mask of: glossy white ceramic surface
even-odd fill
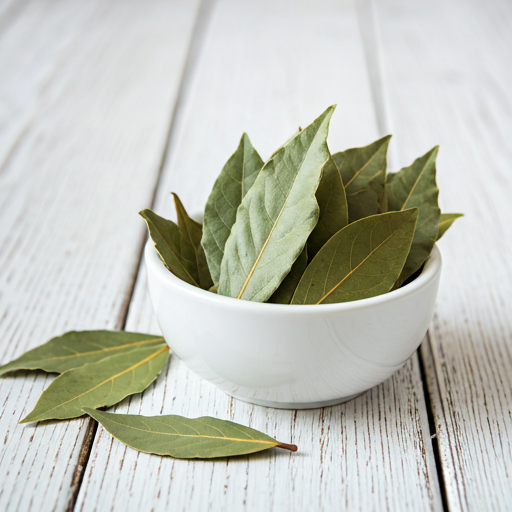
[[[324,305],[284,305],[250,302],[217,295],[192,286],[180,280],[164,268],[150,239],[146,245],[145,254],[150,295],[160,328],[172,351],[193,371],[233,397],[260,405],[294,409],[319,407],[343,402],[386,380],[404,364],[419,346],[426,332],[434,310],[442,263],[439,250],[435,247],[420,276],[407,286],[387,294],[354,302]]]

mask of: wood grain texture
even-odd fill
[[[124,401],[113,411],[147,414],[211,415],[249,425],[285,442],[292,441],[300,447],[294,455],[277,450],[268,453],[211,462],[174,460],[140,453],[123,445],[99,427],[75,509],[84,510],[250,510],[440,510],[441,502],[418,363],[416,355],[393,378],[345,405],[308,411],[285,411],[254,406],[232,399],[187,370],[174,356],[158,380],[144,394]],[[264,159],[281,143],[299,126],[309,122],[331,103],[338,102],[329,140],[333,149],[365,144],[379,137],[353,2],[349,1],[266,1],[243,2],[220,0],[214,9],[197,62],[190,77],[179,119],[171,136],[169,156],[159,188],[156,211],[171,216],[170,190],[177,191],[189,211],[200,210],[223,163],[235,149],[242,131],[246,130]],[[158,334],[146,287],[145,270],[141,267],[125,328]]]
[[[152,201],[198,2],[155,1],[145,5],[135,1],[43,1],[23,3],[2,11],[0,46],[0,231],[0,362],[4,363],[68,329],[116,328],[122,325],[138,265],[145,230],[136,213]],[[92,433],[87,420],[21,426],[16,423],[33,407],[39,395],[54,377],[39,373],[20,372],[0,379],[0,510],[62,510],[71,505],[85,462],[82,446]]]
[[[510,509],[512,497],[512,320],[510,304],[512,293],[512,229],[510,221],[512,188],[512,152],[510,142],[512,135],[512,70],[510,64],[512,5],[505,1],[418,1],[386,0],[377,4],[391,109],[400,165],[407,165],[415,157],[436,144],[441,146],[438,162],[441,207],[445,211],[460,211],[466,214],[439,244],[444,260],[444,266],[436,313],[430,335],[431,351],[425,345],[423,352],[433,407],[449,510],[489,511]]]

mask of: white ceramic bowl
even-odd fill
[[[439,250],[435,247],[420,276],[404,287],[380,296],[353,302],[324,305],[285,305],[251,302],[217,295],[186,284],[166,269],[158,257],[153,244],[149,239],[145,251],[150,295],[160,328],[172,351],[194,372],[233,397],[259,405],[279,408],[302,409],[334,405],[348,400],[386,380],[406,362],[421,343],[432,317],[439,283],[442,262]]]

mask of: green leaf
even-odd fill
[[[174,415],[156,416],[151,417],[135,415],[116,414],[104,412],[84,407],[84,411],[101,424],[110,434],[123,443],[137,450],[147,453],[186,459],[207,459],[248,454],[276,447],[297,451],[297,446],[281,443],[258,431],[248,427],[228,421],[221,420],[210,417],[203,417],[192,419]]]
[[[463,214],[454,213],[450,213],[446,214],[441,213],[440,216],[437,236],[436,241],[440,239],[444,234],[451,226],[456,219],[462,217]],[[1,375],[1,368],[0,373]]]
[[[270,303],[289,304],[300,280],[307,266],[308,258],[307,248],[306,246],[292,266],[290,271],[273,294],[268,301]]]
[[[383,197],[386,174],[387,161],[386,156],[391,134],[365,147],[354,148],[334,154],[333,158],[340,172],[345,188],[348,206],[349,224],[359,219],[379,213]]]
[[[190,257],[191,251],[188,243],[183,240],[179,227],[175,223],[170,220],[165,219],[148,209],[144,209],[140,214],[146,222],[148,227],[149,233],[155,245],[158,255],[166,267],[177,277],[190,284],[199,287],[199,276],[196,261]]]
[[[224,248],[235,220],[238,207],[245,196],[255,181],[264,163],[250,142],[248,135],[244,132],[237,149],[224,166],[214,185],[205,207],[203,236],[202,243],[214,283],[218,284],[220,275],[221,262],[224,255]]]
[[[158,336],[152,336],[147,334],[99,330],[97,331],[72,331],[51,339],[46,343],[27,352],[15,360],[0,367],[0,375],[20,369],[29,370],[39,369],[44,371],[61,373],[86,364],[95,362],[116,354],[129,351],[137,347],[156,344],[163,346],[164,337]]]
[[[320,211],[318,222],[307,241],[308,257],[311,261],[317,253],[326,242],[337,232],[348,224],[348,211],[347,200],[343,183],[338,167],[331,156],[324,166],[321,180],[317,189],[316,196]]]
[[[329,123],[334,107],[330,107],[309,126],[299,133],[281,149],[265,164],[258,177],[238,208],[236,220],[225,246],[225,255],[222,261],[218,294],[253,301],[265,302],[278,287],[303,249],[310,234],[318,221],[319,209],[315,196],[323,167],[329,157],[326,141]]]
[[[416,230],[409,255],[397,282],[398,287],[409,277],[420,268],[430,254],[437,238],[440,215],[440,210],[438,204],[438,196],[439,190],[436,183],[436,158],[439,147],[435,147],[427,153],[413,162],[411,166],[404,168],[389,178],[387,184],[388,206],[390,211],[399,211],[415,207],[419,209]]]
[[[194,275],[197,271],[200,287],[204,289],[209,289],[213,283],[209,270],[204,250],[201,243],[203,229],[201,224],[190,218],[177,194],[173,193],[181,239],[181,249],[182,259],[193,269]]]
[[[218,290],[218,285],[213,285],[208,291],[212,292],[213,293],[217,294]]]
[[[380,214],[365,218],[350,224],[332,237],[308,266],[292,299],[292,304],[324,304],[345,302],[359,300],[386,293],[391,290],[405,263],[413,237],[418,211],[416,208],[405,211]]]
[[[65,372],[56,378],[42,394],[32,412],[19,423],[23,423],[53,419],[68,419],[78,417],[84,414],[82,408],[87,407],[95,408],[114,405],[129,395],[141,392],[149,386],[155,379],[161,371],[167,359],[169,349],[165,343],[136,348],[130,351],[109,357],[97,362],[85,365]]]

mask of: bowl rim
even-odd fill
[[[193,297],[198,300],[212,302],[232,309],[257,313],[280,313],[304,315],[303,314],[337,312],[363,309],[408,298],[419,293],[435,280],[441,271],[442,265],[442,257],[437,245],[435,245],[420,275],[410,283],[401,288],[377,296],[350,302],[317,305],[313,304],[308,305],[265,303],[242,300],[226,296],[218,295],[185,282],[168,270],[160,259],[151,238],[148,238],[144,252],[146,267],[153,272],[169,287],[177,289],[181,292]]]

